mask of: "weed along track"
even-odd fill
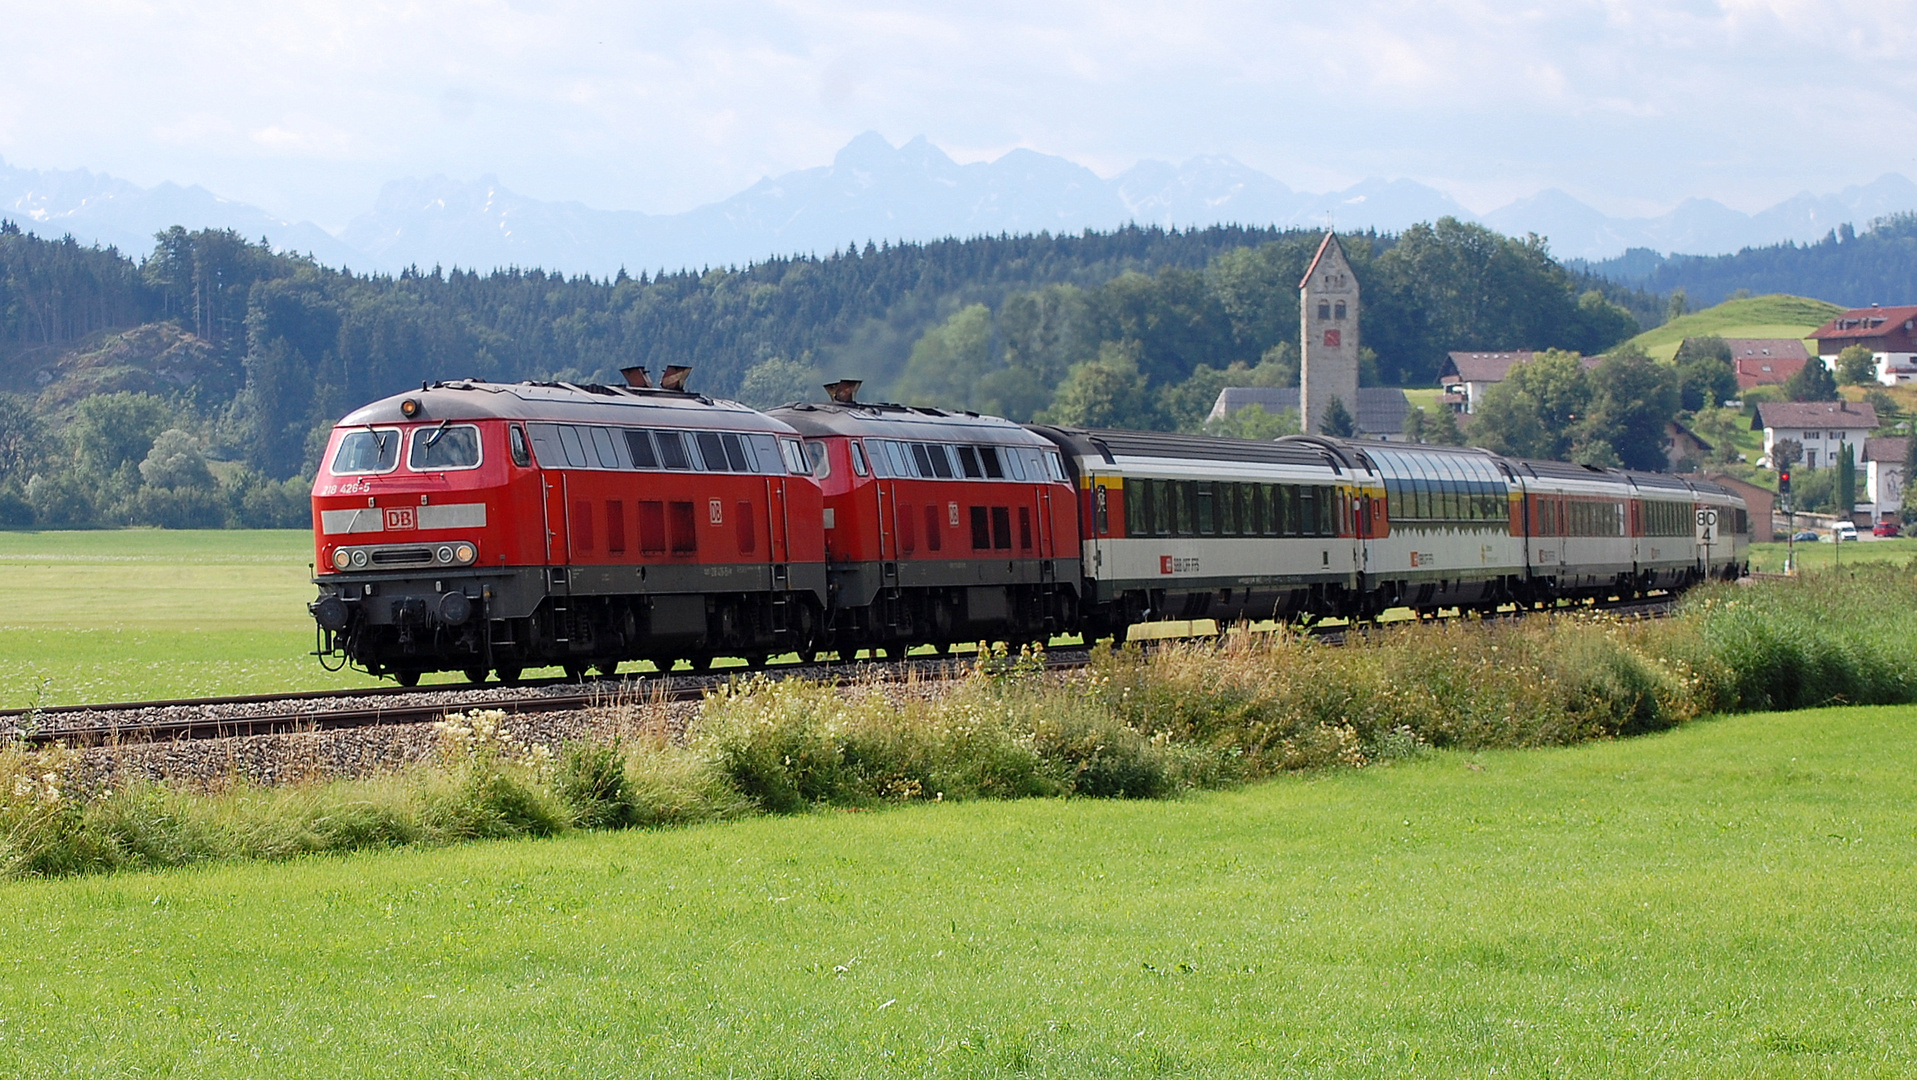
[[[250,695],[0,710],[0,732],[33,745],[126,743],[228,738],[435,722],[451,711],[484,708],[515,715],[569,712],[629,702],[692,703],[743,674],[736,669],[725,673],[632,675],[531,680],[517,686],[452,686],[430,689],[385,688],[276,695]],[[757,672],[770,679],[811,678],[839,684],[872,679],[941,681],[957,677],[977,662],[972,654],[903,659],[772,665]],[[1652,597],[1548,608],[1549,613],[1603,612],[1618,617],[1661,617],[1671,612],[1674,597]],[[1351,634],[1389,630],[1394,624],[1349,624],[1341,621],[1310,626],[1299,632],[1330,644],[1342,644]],[[1066,671],[1085,667],[1089,653],[1069,646],[1045,654],[1047,670]],[[1515,619],[1532,612],[1512,608],[1491,617],[1491,621]]]

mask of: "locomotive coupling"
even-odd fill
[[[331,631],[345,630],[349,620],[349,614],[345,603],[337,595],[325,595],[307,606],[321,629]]]

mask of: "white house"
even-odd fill
[[[1767,468],[1774,468],[1773,448],[1777,441],[1787,439],[1797,441],[1803,448],[1802,465],[1808,469],[1826,468],[1836,464],[1841,447],[1848,446],[1854,461],[1868,433],[1879,425],[1875,410],[1870,403],[1833,402],[1784,402],[1759,404],[1751,428],[1764,431],[1763,454],[1757,464]]]
[[[1849,310],[1829,321],[1810,336],[1817,341],[1819,355],[1829,364],[1834,364],[1836,357],[1847,346],[1862,345],[1871,350],[1875,361],[1877,381],[1886,385],[1917,381],[1917,306],[1873,307]]]
[[[1869,504],[1872,523],[1899,515],[1901,511],[1901,495],[1906,481],[1905,470],[1909,445],[1908,437],[1880,437],[1865,439],[1863,458],[1866,465],[1866,483],[1860,494],[1862,503]]]
[[[1489,387],[1505,380],[1514,366],[1530,362],[1537,354],[1530,350],[1484,352],[1450,351],[1439,376],[1440,385],[1447,391],[1443,400],[1467,414],[1476,413]],[[1601,361],[1601,357],[1580,357],[1580,361],[1587,370],[1594,369]]]

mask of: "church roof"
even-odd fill
[[[1348,262],[1334,232],[1328,231],[1301,278],[1298,288],[1303,289],[1308,283],[1329,249],[1336,247],[1338,256]]]

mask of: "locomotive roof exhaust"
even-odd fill
[[[862,380],[850,379],[842,379],[836,382],[823,385],[830,399],[834,402],[844,404],[851,404],[856,402],[856,393],[862,385]]]
[[[668,365],[663,372],[660,382],[660,389],[684,391],[686,381],[693,369],[689,366]]]
[[[620,368],[620,372],[629,387],[643,389],[652,387],[648,368],[641,366]]]

